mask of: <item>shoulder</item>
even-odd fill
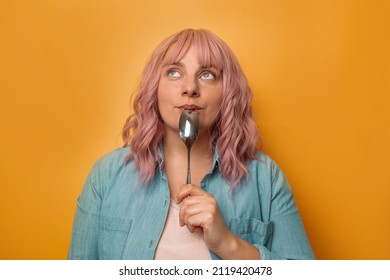
[[[256,153],[255,159],[254,159],[249,163],[250,169],[256,168],[258,171],[260,170],[274,174],[276,172],[280,171],[280,168],[278,164],[268,155],[263,152],[258,150]]]
[[[92,170],[96,169],[100,170],[104,169],[105,170],[110,170],[122,167],[125,163],[125,159],[130,152],[132,150],[128,147],[122,147],[114,150],[100,157],[95,163],[92,169]]]
[[[126,157],[131,151],[130,147],[122,147],[114,150],[106,154],[101,157],[96,161],[95,165],[104,166],[108,167],[109,166],[123,165],[125,161]]]
[[[252,160],[249,164],[249,170],[253,178],[259,183],[268,185],[272,188],[281,183],[289,188],[286,176],[275,160],[274,160],[268,155],[261,151],[257,151],[256,158]]]
[[[131,149],[128,147],[121,147],[123,148],[118,148],[104,155],[97,160],[93,166],[90,172],[89,177],[94,180],[99,181],[103,181],[108,182],[111,178],[113,176],[124,169],[130,167],[126,165],[131,165],[132,161],[126,164],[126,156],[130,153]]]
[[[84,210],[90,213],[98,213],[100,210],[100,205],[101,201],[105,195],[107,190],[117,185],[117,180],[122,176],[117,176],[127,172],[124,171],[127,167],[125,163],[125,159],[130,150],[129,148],[119,148],[106,154],[97,160],[90,171],[84,183],[82,191],[78,201]]]

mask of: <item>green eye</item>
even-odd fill
[[[215,75],[213,73],[209,72],[203,72],[201,76],[203,80],[204,79],[209,80],[215,79]]]
[[[167,73],[168,76],[173,78],[177,78],[180,77],[180,72],[178,70],[172,69],[170,70],[168,70]]]

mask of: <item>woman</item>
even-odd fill
[[[175,34],[161,42],[146,65],[134,103],[134,113],[128,118],[123,130],[124,147],[111,152],[96,163],[88,177],[78,201],[68,259],[310,259],[314,258],[289,186],[279,167],[267,156],[256,150],[258,132],[252,116],[251,103],[252,94],[245,77],[234,55],[225,43],[210,31],[186,29]],[[199,135],[191,150],[191,170],[192,184],[185,184],[187,160],[187,149],[179,136],[178,129],[179,117],[183,110],[195,111],[199,117]]]

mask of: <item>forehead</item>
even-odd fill
[[[181,64],[181,61],[187,57],[191,57],[192,58],[199,63],[199,61],[198,52],[194,49],[192,45],[187,48],[179,48],[174,45],[172,45],[167,51],[164,57],[162,62],[163,66]]]
[[[195,42],[184,44],[180,44],[177,42],[170,46],[165,55],[162,62],[163,66],[177,64],[186,56],[186,54],[194,55],[198,64],[202,67],[213,67],[221,71],[223,68],[222,54],[211,50],[209,45],[200,44]]]

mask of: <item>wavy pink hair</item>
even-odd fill
[[[156,169],[156,160],[160,160],[158,152],[158,146],[164,135],[164,125],[158,110],[157,92],[162,65],[173,64],[180,61],[192,44],[196,48],[200,65],[208,67],[212,66],[220,70],[223,78],[223,99],[219,113],[214,123],[209,129],[210,140],[209,152],[214,153],[216,144],[219,151],[222,175],[231,187],[235,186],[249,173],[247,164],[256,157],[256,144],[259,137],[258,131],[254,121],[251,107],[252,93],[245,76],[235,56],[226,43],[210,31],[202,29],[197,30],[185,29],[163,40],[152,54],[144,69],[137,94],[133,104],[134,113],[128,117],[122,131],[122,137],[124,141],[124,146],[131,146],[131,151],[126,158],[126,162],[133,158],[141,180],[147,183],[153,179]]]

